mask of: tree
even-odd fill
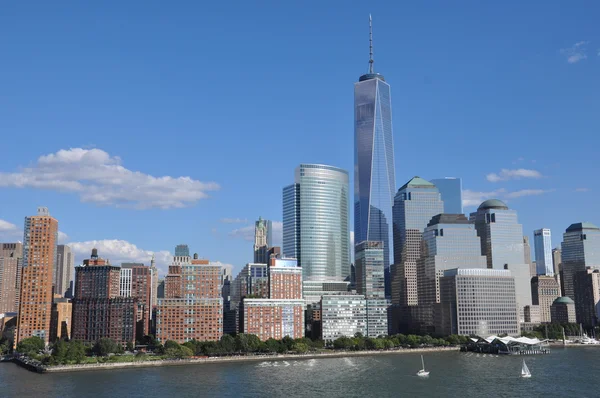
[[[254,352],[258,351],[261,344],[261,341],[258,336],[257,336],[253,334],[248,334],[248,348],[249,352]]]
[[[128,341],[126,347],[127,351],[134,351],[135,348],[133,342],[130,341],[129,343]]]
[[[61,364],[65,363],[67,359],[68,349],[68,342],[67,344],[63,339],[59,340],[54,344],[51,356],[55,363]]]
[[[287,351],[288,351],[292,350],[294,342],[294,340],[289,336],[285,336],[281,341],[284,346],[285,346],[286,350]]]
[[[94,351],[97,355],[102,356],[109,356],[107,355],[120,352],[121,348],[115,341],[109,338],[100,338],[96,343],[94,347]]]
[[[244,333],[240,333],[235,336],[235,343],[236,351],[242,353],[247,353],[249,349],[248,340],[248,335]]]
[[[294,353],[303,354],[307,352],[309,348],[308,345],[302,342],[295,342],[293,348]]]
[[[6,355],[10,353],[11,345],[9,340],[4,338],[0,339],[0,355]]]
[[[37,354],[44,349],[45,345],[44,340],[36,336],[31,336],[33,337],[26,338],[20,341],[17,345],[17,352],[27,355],[32,355]]]
[[[86,355],[86,348],[82,342],[77,340],[71,340],[68,344],[66,358],[67,361],[72,361],[78,364],[82,362]]]
[[[336,349],[345,349],[345,350],[349,349],[353,347],[353,339],[349,338],[345,336],[342,336],[335,340],[333,344],[335,350]]]
[[[262,348],[264,352],[273,353],[279,352],[279,351],[282,346],[282,345],[279,341],[272,338],[267,339],[262,345]]]
[[[219,343],[221,350],[224,354],[232,354],[236,349],[236,341],[234,337],[230,335],[226,334],[227,335],[223,335]]]

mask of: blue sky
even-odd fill
[[[293,170],[301,161],[328,164],[353,170],[353,84],[368,68],[368,14],[373,14],[375,70],[385,75],[392,88],[397,187],[416,174],[425,178],[461,176],[469,205],[490,197],[505,199],[517,212],[527,234],[540,227],[551,227],[555,246],[569,223],[587,221],[600,224],[597,202],[600,89],[600,33],[597,22],[600,5],[595,1],[550,2],[367,2],[351,5],[347,2],[161,2],[157,1],[51,2],[6,2],[0,15],[0,241],[19,240],[24,216],[35,214],[36,206],[45,205],[59,221],[63,241],[73,244],[79,262],[94,244],[100,247],[100,254],[115,260],[146,260],[156,251],[163,267],[176,244],[186,243],[203,257],[240,267],[252,259],[251,225],[258,216],[281,222],[281,188],[293,181]]]

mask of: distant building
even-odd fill
[[[576,320],[586,328],[594,328],[599,326],[600,312],[600,269],[587,267],[586,270],[577,272],[574,279],[575,300]]]
[[[532,324],[540,324],[541,322],[541,318],[540,307],[537,305],[529,305],[524,307],[525,321],[525,323]]]
[[[268,291],[270,299],[285,300],[302,300],[302,268],[297,266],[297,261],[294,259],[282,259],[272,258],[268,269],[269,287]]]
[[[74,268],[74,256],[69,246],[63,245],[57,245],[56,268],[53,277],[55,288],[55,293],[64,296],[69,288],[72,277],[72,271]]]
[[[576,317],[575,304],[573,300],[568,297],[558,297],[553,303],[551,307],[551,317],[552,323],[557,323],[561,324],[568,323],[576,323]]]
[[[536,260],[537,275],[541,275],[554,276],[554,271],[552,251],[551,233],[550,229],[545,228],[536,230],[534,232],[535,254]]]
[[[520,333],[516,302],[514,278],[508,270],[486,269],[455,269],[444,271],[444,275],[440,280],[440,304],[437,304],[435,313],[436,333],[442,335],[448,335],[452,334],[484,336],[506,334],[516,336]]]
[[[477,211],[470,214],[470,221],[474,224],[481,241],[482,254],[486,256],[488,268],[501,270],[506,269],[510,270],[514,279],[516,295],[519,311],[519,321],[524,321],[523,308],[527,305],[531,305],[531,289],[530,284],[531,276],[529,266],[525,261],[522,225],[518,223],[517,212],[509,209],[505,203],[496,199],[485,200],[478,208]]]
[[[565,296],[569,297],[573,300],[577,299],[574,289],[574,282],[575,276],[578,272],[586,270],[586,267],[593,267],[600,266],[600,228],[590,223],[576,223],[569,226],[563,236],[562,248],[561,252],[562,260],[562,274],[561,281]]]
[[[163,343],[168,340],[172,340],[182,343],[192,340],[205,341],[217,341],[223,336],[223,300],[221,290],[221,266],[202,259],[198,259],[196,254],[192,260],[189,256],[176,256],[174,258],[174,265],[170,266],[165,285],[165,298],[159,299],[156,312],[156,338]]]
[[[446,178],[434,179],[430,180],[439,190],[444,205],[444,209],[443,213],[450,214],[463,214],[462,195],[462,182],[461,178],[447,177]]]
[[[55,297],[52,308],[50,341],[54,342],[59,339],[71,339],[72,314],[72,303],[68,298]]]
[[[349,196],[349,179],[347,171],[332,166],[313,164],[302,164],[295,169],[295,183],[283,188],[283,257],[296,258],[303,271],[303,281],[343,281],[350,276]]]
[[[321,302],[321,317],[322,339],[327,342],[331,342],[342,336],[353,337],[357,333],[366,334],[366,306],[365,297],[361,295],[337,295],[331,296],[323,295]]]
[[[554,273],[561,290],[561,296],[565,296],[562,288],[563,283],[562,282],[563,275],[562,277],[562,269],[561,265],[562,261],[561,250],[560,248],[556,248],[552,250],[553,263],[554,269]]]
[[[367,298],[385,298],[385,280],[384,271],[385,267],[384,258],[384,251],[383,242],[368,241],[364,241],[357,244],[355,249],[356,255],[355,263],[356,275],[356,289],[357,293],[363,295]]]
[[[121,297],[131,297],[136,299],[137,307],[137,337],[140,341],[142,337],[150,334],[150,328],[152,317],[153,284],[154,278],[152,268],[140,263],[123,263],[121,266]]]
[[[348,281],[329,281],[331,282],[323,281],[303,281],[303,297],[307,305],[320,305],[322,295],[330,296],[335,295],[342,295],[344,296],[348,294],[350,282]]]
[[[525,263],[529,265],[530,274],[530,278],[532,278],[537,275],[536,266],[534,261],[532,261],[531,254],[531,248],[528,236],[523,236],[524,257]]]
[[[254,263],[268,263],[268,248],[269,250],[268,237],[270,233],[268,227],[270,222],[259,217],[259,220],[255,224],[255,242],[253,247],[254,251]]]
[[[21,243],[4,243],[0,244],[0,313],[17,313],[19,306],[19,295],[21,278],[22,264],[22,255],[23,248]]]
[[[532,302],[533,304],[539,306],[540,316],[540,322],[545,323],[551,323],[551,311],[550,309],[552,304],[556,298],[561,297],[560,287],[556,279],[550,276],[539,275],[531,279]]]
[[[34,336],[42,338],[46,344],[49,343],[53,292],[52,280],[54,273],[54,265],[56,258],[56,250],[58,235],[58,221],[50,215],[47,208],[39,206],[37,215],[26,217],[25,220],[23,250],[23,264],[20,296],[27,299],[20,300],[18,319],[16,344],[23,339]]]
[[[99,257],[97,249],[93,249],[90,258],[83,261],[83,265],[75,267],[75,297],[72,302],[72,338],[87,343],[93,343],[102,338],[110,338],[122,345],[130,342],[135,343],[137,318],[137,299],[121,297],[121,288],[120,267],[110,265],[108,261]]]
[[[279,340],[286,336],[296,339],[304,337],[304,301],[300,299],[252,299],[244,298],[240,308],[242,321],[241,324],[241,333],[256,334],[262,342],[271,338]]]

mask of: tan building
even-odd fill
[[[16,331],[17,317],[17,313],[5,313],[0,315],[0,338],[7,339],[14,346],[14,340]]]
[[[221,296],[221,265],[211,264],[208,260],[198,259],[196,254],[192,260],[186,252],[180,253],[176,248],[176,255],[174,259],[174,265],[169,267],[169,273],[165,280],[165,298],[158,298],[156,317],[156,338],[163,343],[168,340],[172,340],[182,343],[192,340],[205,341],[217,341],[223,336],[223,300]]]
[[[0,313],[17,312],[19,305],[19,297],[20,281],[22,266],[22,243],[4,243],[0,245]]]
[[[56,268],[54,272],[54,277],[55,293],[64,297],[65,293],[69,290],[71,281],[73,280],[74,256],[69,246],[63,245],[58,245],[57,250],[56,263],[55,261]]]
[[[56,253],[58,229],[58,221],[50,215],[47,208],[39,207],[37,216],[30,216],[25,219],[23,254],[23,264],[19,311],[15,344],[24,339],[33,336],[38,336],[48,343],[50,338],[50,329],[53,294],[53,286],[54,264],[56,257]]]
[[[567,323],[576,323],[576,319],[575,304],[573,300],[566,296],[557,298],[553,303],[551,307],[551,317],[552,323],[558,323],[562,324]]]
[[[304,337],[304,300],[264,299],[253,299],[243,298],[241,306],[242,319],[241,332],[244,333],[257,335],[261,341],[265,341],[271,338],[279,340],[286,336],[296,339]]]
[[[54,342],[59,339],[71,339],[72,315],[72,304],[69,299],[60,297],[60,295],[55,295],[52,311],[50,341]]]
[[[600,309],[600,269],[592,268],[588,267],[585,271],[576,272],[574,283],[575,299],[575,306],[577,322],[583,325],[584,328],[591,328],[599,325]]]
[[[550,309],[552,304],[560,295],[560,287],[555,277],[540,275],[532,278],[531,282],[532,302],[534,306],[539,306],[540,322],[545,323],[551,323],[551,313]]]

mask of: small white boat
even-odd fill
[[[521,373],[521,377],[524,378],[530,378],[531,376],[531,374],[524,360],[523,359],[523,363]]]
[[[424,361],[423,357],[421,354],[422,364],[422,369],[417,372],[417,376],[421,377],[425,377],[429,376],[430,372],[425,370]]]

